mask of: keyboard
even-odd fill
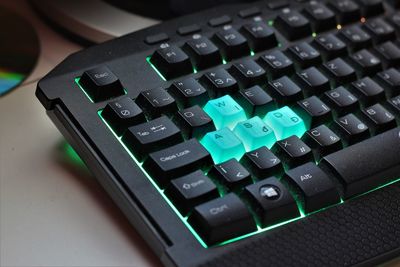
[[[169,21],[84,50],[70,56],[39,82],[36,94],[52,120],[126,216],[166,266],[340,266],[360,264],[375,264],[400,255],[400,37],[400,1],[386,0],[287,1],[282,0],[220,6],[215,8]]]

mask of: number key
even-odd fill
[[[151,118],[160,117],[162,114],[172,116],[176,112],[178,108],[175,99],[165,90],[161,88],[155,88],[149,90],[143,91],[139,94],[136,100],[136,103],[145,110],[146,114]]]

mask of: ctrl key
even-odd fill
[[[251,214],[243,202],[234,193],[230,193],[222,197],[205,203],[196,207],[189,218],[189,222],[192,226],[207,244],[211,245],[231,239],[257,230],[255,222]]]

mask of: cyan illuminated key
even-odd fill
[[[221,163],[230,159],[235,158],[239,161],[245,152],[245,148],[240,140],[232,131],[227,128],[223,128],[219,130],[207,133],[201,141],[201,144],[208,150],[212,157],[215,164]]]
[[[280,109],[270,112],[265,116],[264,120],[273,130],[278,141],[289,137],[296,134],[300,139],[307,129],[304,122],[293,110],[286,106]]]
[[[233,129],[238,122],[243,121],[247,119],[244,109],[229,95],[224,96],[216,99],[211,100],[204,106],[204,111],[212,118],[217,130],[226,127]]]
[[[240,138],[243,143],[247,151],[255,150],[263,146],[268,146],[266,147],[271,148],[276,141],[275,135],[272,129],[260,118],[257,116],[248,120],[238,123],[234,129],[234,133]]]

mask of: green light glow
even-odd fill
[[[222,60],[223,64],[227,64],[227,60],[224,59]]]
[[[251,56],[254,56],[255,54],[254,50],[253,52],[252,50],[250,53]]]
[[[75,77],[75,82],[78,86],[84,93],[93,104],[94,102],[93,100],[90,96],[84,89],[79,82],[80,81],[80,77],[76,78]]]
[[[269,20],[268,23],[269,26],[273,26],[274,25],[274,21],[273,20]]]
[[[277,46],[280,48],[282,47],[282,44],[280,43],[279,42]]]
[[[312,34],[312,38],[313,36],[315,38],[317,35],[317,33],[313,32]]]
[[[167,80],[159,71],[151,62],[151,60],[150,62],[151,58],[150,56],[146,58],[146,60],[148,63],[155,71],[160,77],[161,79],[165,81]]]
[[[67,158],[75,165],[80,166],[86,166],[82,160],[73,148],[67,143],[66,142],[63,146],[63,149],[66,154]]]

